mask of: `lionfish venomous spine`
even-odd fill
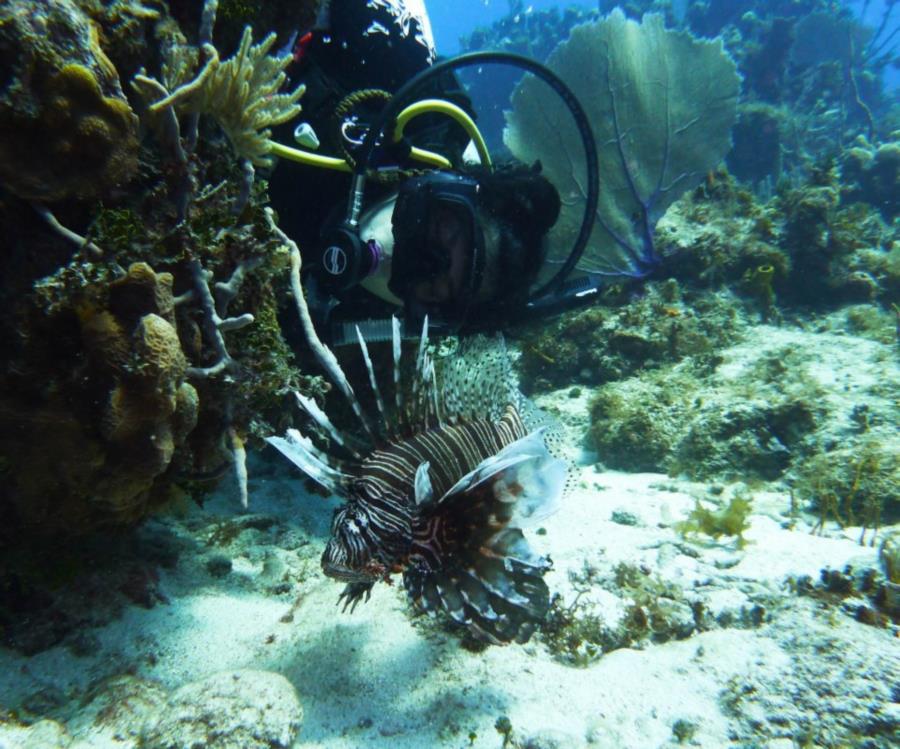
[[[366,343],[357,333],[381,428],[373,428],[351,388],[344,388],[372,443],[366,451],[356,449],[350,436],[342,434],[315,402],[297,393],[299,405],[328,436],[340,458],[317,447],[309,438],[292,429],[283,437],[269,437],[268,441],[311,478],[346,501],[336,512],[322,562],[324,574],[347,583],[340,599],[352,608],[369,594],[375,583],[400,572],[412,605],[432,616],[441,611],[480,639],[496,644],[527,641],[549,610],[549,591],[543,577],[551,562],[532,551],[521,529],[553,513],[565,488],[568,464],[553,454],[555,428],[517,389],[502,339],[480,337],[464,341],[453,355],[435,359],[429,354],[426,320],[412,373],[404,379],[399,322],[393,321],[393,402],[389,409],[378,385]]]

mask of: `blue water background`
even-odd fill
[[[460,52],[459,38],[469,34],[478,26],[489,26],[509,12],[509,0],[426,0],[426,7],[429,13],[438,53],[446,56]],[[556,0],[533,0],[523,3],[526,9],[530,7],[535,11],[550,9],[554,7],[564,8],[570,6],[587,8],[596,6],[596,2],[581,1],[563,2]]]
[[[471,33],[478,26],[488,26],[509,12],[509,0],[426,0],[426,6],[428,10],[439,54],[447,56],[460,52],[460,38]],[[596,7],[596,3],[584,0],[574,0],[570,2],[555,0],[532,0],[523,4],[526,9],[530,8],[534,11],[545,10],[555,7],[564,8],[569,6],[587,8]],[[863,21],[869,25],[876,26],[880,23],[885,7],[889,0],[870,0]],[[887,85],[891,88],[900,87],[900,70],[888,69],[885,73]],[[859,15],[865,6],[864,0],[845,0],[844,4]],[[900,24],[900,8],[894,10],[890,28],[884,32],[889,33]],[[675,0],[676,10],[683,10],[692,0]]]

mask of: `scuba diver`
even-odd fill
[[[335,343],[354,340],[357,324],[367,338],[381,338],[390,331],[389,319],[401,308],[404,328],[412,334],[427,314],[433,334],[502,329],[534,304],[533,289],[546,264],[546,236],[560,214],[558,190],[540,172],[540,165],[494,164],[476,124],[470,100],[456,79],[455,70],[483,58],[516,65],[546,78],[581,116],[582,136],[591,132],[575,98],[553,74],[532,61],[503,53],[475,53],[439,62],[423,0],[322,0],[314,27],[293,43],[290,78],[306,85],[300,124],[277,132],[272,152],[283,160],[272,174],[269,191],[282,228],[297,242],[303,254],[307,298],[320,334]],[[573,268],[591,227],[582,226],[581,246],[564,265],[566,274]]]

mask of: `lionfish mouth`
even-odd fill
[[[323,562],[322,567],[323,573],[328,577],[343,582],[351,583],[358,582],[373,582],[378,580],[379,576],[374,575],[358,570],[351,569],[347,567],[325,563]]]
[[[385,577],[385,571],[382,565],[374,563],[360,567],[352,567],[329,560],[327,552],[322,558],[321,565],[324,574],[332,579],[348,583],[371,583],[379,581]]]

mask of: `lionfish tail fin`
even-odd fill
[[[431,615],[442,610],[480,639],[496,644],[527,641],[546,616],[549,606],[549,590],[542,577],[552,564],[532,550],[521,530],[554,512],[566,486],[567,464],[551,455],[544,444],[540,430],[518,439],[477,466],[435,503],[422,505],[423,513],[415,533],[412,562],[405,572],[404,581],[413,604]]]

